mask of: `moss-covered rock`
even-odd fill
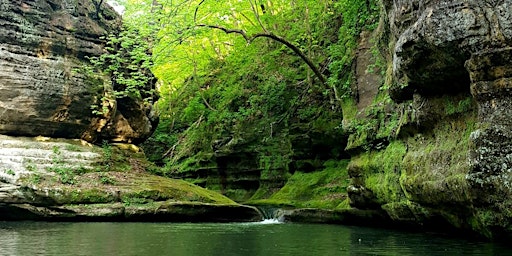
[[[257,192],[250,200],[244,203],[255,205],[259,205],[281,207],[329,209],[343,209],[348,207],[347,186],[349,182],[349,178],[347,172],[347,161],[338,161],[330,160],[324,164],[322,169],[312,172],[307,173],[301,172],[296,172],[289,178],[284,186],[271,194],[264,194],[269,188],[260,188],[261,192]]]
[[[186,221],[256,221],[261,219],[261,215],[257,209],[240,205],[219,193],[205,189],[182,180],[177,180],[153,175],[148,172],[149,163],[145,161],[142,153],[124,150],[117,146],[105,145],[102,148],[78,141],[46,138],[31,139],[2,136],[0,142],[10,150],[0,152],[0,192],[0,212],[5,213],[0,216],[3,220],[44,219],[61,220],[133,220]],[[14,162],[5,159],[17,159],[8,153],[14,151],[23,157]]]

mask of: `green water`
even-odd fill
[[[502,245],[443,237],[438,235],[401,232],[367,228],[332,225],[288,224],[262,224],[258,223],[242,224],[196,224],[156,223],[58,223],[36,222],[0,222],[0,255],[155,255],[171,255],[175,256],[186,255],[241,255],[245,256],[256,255],[379,255],[512,255],[512,250]]]

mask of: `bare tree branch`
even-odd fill
[[[214,25],[200,24],[195,25],[198,27],[206,27],[208,28],[221,30],[228,34],[234,33],[242,35],[247,42],[250,43],[252,40],[252,38],[248,36],[246,32],[244,30],[236,29],[230,29],[220,26]]]
[[[256,27],[256,24],[246,15],[242,12],[240,14],[250,23],[252,23],[250,24]]]
[[[197,15],[199,8],[205,1],[206,0],[202,0],[196,7],[194,14],[194,23],[198,22],[197,21]]]
[[[261,20],[259,15],[258,11],[252,1],[253,0],[249,0],[252,10],[259,24],[263,30],[264,32],[268,33],[267,29],[266,29]]]

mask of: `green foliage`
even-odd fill
[[[59,181],[63,184],[68,184],[70,185],[75,184],[75,176],[85,173],[87,170],[83,167],[74,168],[69,166],[66,162],[62,154],[61,149],[57,146],[51,148],[53,153],[51,157],[52,161],[52,166],[47,168],[47,170],[56,173],[59,177]]]
[[[146,163],[145,156],[141,153],[137,152],[133,152],[130,148],[122,147],[124,145],[117,145],[109,143],[105,141],[102,144],[100,153],[102,158],[100,163],[95,169],[96,172],[124,172],[129,171],[133,169],[132,163],[136,163],[137,168],[141,171],[146,169],[146,167],[150,166]]]
[[[103,166],[105,170],[106,171],[110,171],[112,166],[114,162],[113,153],[114,155],[112,145],[111,145],[106,141],[102,143],[102,148]]]
[[[154,72],[161,82],[159,89],[161,98],[158,104],[161,115],[161,121],[153,136],[144,145],[145,151],[152,160],[163,166],[159,173],[172,176],[217,168],[217,158],[236,153],[251,153],[249,162],[261,171],[261,181],[285,180],[291,176],[304,181],[315,174],[306,173],[301,174],[304,169],[299,163],[313,163],[314,168],[320,167],[328,158],[338,158],[342,153],[344,132],[341,128],[342,119],[337,88],[341,87],[350,88],[351,63],[361,30],[374,29],[378,14],[377,1],[279,1],[265,2],[265,12],[258,6],[252,7],[249,1],[228,0],[224,1],[204,1],[196,11],[199,1],[162,2],[162,7],[151,10],[151,1],[130,1],[133,8],[144,2],[143,12],[151,15],[137,15],[133,9],[127,11],[126,18],[128,24],[136,24],[153,37]],[[267,31],[285,38],[298,47],[329,77],[329,88],[317,81],[307,65],[288,48],[275,41],[259,38],[249,44],[238,34],[227,34],[220,30],[194,26],[199,23],[244,30],[248,35]],[[319,204],[330,188],[318,192],[313,204]],[[325,175],[334,180],[334,172],[325,172],[318,177],[318,184],[322,184]],[[329,208],[333,208],[343,202],[345,198],[329,200]],[[349,90],[342,90],[342,95],[348,94]],[[356,116],[356,109],[349,115]],[[345,193],[342,188],[338,195]]]
[[[42,179],[40,174],[36,173],[32,174],[31,174],[29,179],[29,183],[34,184],[39,184],[41,182],[41,178]]]
[[[152,202],[151,201],[145,198],[138,197],[125,196],[122,200],[124,205],[126,206],[135,205],[146,204],[150,202]]]
[[[111,34],[107,37],[102,39],[106,41],[105,49],[106,53],[100,56],[90,56],[89,59],[91,65],[84,68],[91,82],[96,83],[99,91],[103,91],[103,95],[99,102],[91,106],[93,113],[99,115],[105,114],[108,110],[109,106],[108,102],[116,98],[129,98],[149,103],[153,101],[155,91],[153,87],[154,77],[150,70],[153,64],[151,50],[151,40],[141,32],[139,28],[125,26],[121,31],[115,34]],[[109,81],[105,78],[110,77]]]
[[[473,97],[469,96],[466,97],[456,102],[452,102],[454,101],[448,99],[446,100],[445,109],[446,115],[462,114],[467,112],[471,110],[474,106],[475,105]]]
[[[28,159],[24,159],[23,164],[23,165],[27,171],[34,172],[38,171],[37,170],[37,166],[31,161],[33,160]]]
[[[332,75],[329,78],[329,84],[333,87],[341,87],[341,93],[340,97],[345,97],[349,96],[351,92],[350,88],[351,78],[351,68],[357,46],[358,39],[360,34],[363,30],[371,30],[375,29],[378,23],[379,13],[379,8],[378,1],[374,0],[366,1],[360,1],[342,0],[336,2],[333,9],[335,13],[342,14],[343,21],[339,29],[337,42],[328,46],[328,51],[331,61],[329,65],[329,69]]]
[[[170,118],[162,118],[154,133],[142,146],[149,161],[162,165],[164,164],[164,159],[163,159],[165,155],[171,153],[170,149],[178,142],[178,134],[169,132],[169,128],[173,126]]]
[[[114,185],[116,182],[116,180],[111,177],[110,177],[106,175],[100,175],[99,178],[101,183],[105,185]]]
[[[196,6],[201,1],[189,1],[177,8],[168,1],[160,11],[166,17],[158,22],[166,24],[158,33],[159,42],[155,44],[155,73],[162,81],[160,92],[161,122],[154,135],[144,146],[147,152],[155,151],[151,158],[166,166],[162,172],[168,174],[195,171],[201,168],[215,167],[215,156],[241,150],[257,153],[254,161],[262,170],[262,179],[286,177],[290,164],[296,156],[294,146],[299,136],[315,133],[339,137],[341,132],[338,128],[341,121],[340,113],[331,90],[313,79],[310,69],[288,48],[272,40],[258,39],[249,44],[240,36],[235,34],[228,35],[218,29],[192,28],[191,19],[196,13],[197,23],[212,24],[229,28],[238,28],[252,34],[267,30],[294,43],[316,63],[326,63],[328,56],[324,46],[336,41],[338,27],[330,21],[338,16],[331,1],[275,1],[262,12],[260,5],[253,9],[248,1],[205,1],[196,12]]]

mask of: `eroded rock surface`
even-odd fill
[[[176,180],[153,175],[145,171],[144,157],[142,153],[119,149],[122,145],[99,148],[81,140],[53,139],[44,137],[32,138],[12,137],[0,134],[0,220],[98,220],[121,221],[131,220],[136,221],[186,221],[190,222],[207,221],[225,222],[244,221],[258,221],[262,219],[260,212],[256,208],[241,205],[219,194],[181,180]]]
[[[489,227],[493,231],[501,232],[503,230],[512,231],[512,202],[509,198],[512,194],[512,126],[511,114],[512,108],[512,48],[508,47],[494,49],[484,50],[473,54],[471,59],[466,63],[471,79],[471,91],[478,103],[478,109],[479,128],[471,134],[470,138],[473,145],[470,157],[471,171],[467,178],[471,185],[476,209],[479,216],[482,220],[484,226]]]
[[[457,93],[464,90],[468,90],[469,77],[463,64],[475,53],[490,49],[498,49],[510,45],[512,38],[512,26],[511,15],[512,1],[505,0],[497,1],[458,0],[454,1],[426,1],[422,0],[406,1],[399,0],[391,2],[386,1],[389,8],[389,19],[392,35],[396,37],[393,66],[395,75],[398,85],[394,91],[394,98],[400,100],[411,98],[413,93],[430,94]]]
[[[39,0],[35,1],[16,1],[0,0],[0,134],[73,138],[83,138],[89,141],[112,140],[123,142],[137,142],[145,139],[151,134],[157,118],[148,106],[140,102],[116,103],[116,111],[105,117],[98,118],[92,114],[91,107],[102,96],[102,92],[83,71],[83,65],[88,63],[86,56],[97,56],[103,53],[103,41],[101,37],[120,28],[120,17],[109,7],[105,4],[98,10],[92,1]]]
[[[454,1],[434,0],[385,0],[384,4],[392,56],[393,85],[389,94],[397,102],[396,109],[402,109],[400,121],[410,122],[409,126],[403,125],[400,129],[409,129],[397,138],[390,139],[383,147],[353,157],[349,170],[353,184],[348,190],[352,206],[362,209],[383,210],[394,221],[419,224],[432,223],[464,230],[472,230],[479,234],[492,238],[507,239],[512,236],[512,175],[512,123],[511,118],[512,100],[512,0],[458,0]],[[384,165],[391,162],[392,166],[388,170]],[[402,119],[409,114],[411,119]]]

